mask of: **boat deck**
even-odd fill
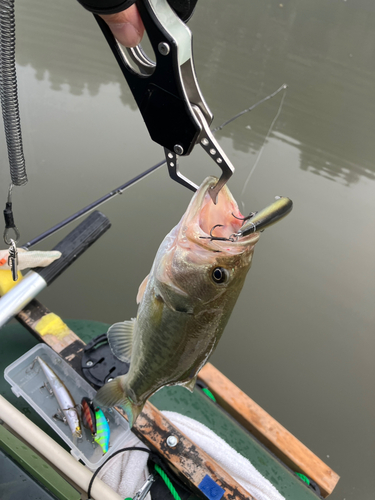
[[[294,472],[278,458],[255,437],[201,390],[197,386],[192,394],[180,386],[163,388],[150,398],[150,402],[159,410],[167,410],[182,413],[204,424],[221,437],[237,451],[248,459],[278,490],[287,500],[316,500],[317,494],[296,476]],[[2,350],[8,354],[0,357],[0,371],[4,371],[5,367],[14,361],[39,342],[25,328],[18,324],[11,324],[1,330]],[[0,385],[0,393],[17,408],[66,449],[66,445],[53,431],[39,415],[21,398],[16,398],[7,382],[1,376]],[[89,321],[66,321],[67,325],[86,343],[107,330],[108,325],[101,323]],[[76,498],[76,491],[72,491],[70,496],[56,495],[64,500]],[[0,448],[5,448],[0,439]],[[197,498],[192,493],[191,500]]]

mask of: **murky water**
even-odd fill
[[[365,500],[374,499],[375,447],[374,363],[375,347],[374,308],[375,184],[375,107],[373,93],[375,77],[375,6],[370,0],[317,0],[239,1],[202,0],[190,24],[194,33],[195,57],[201,89],[219,124],[286,83],[290,85],[281,107],[282,93],[226,127],[217,137],[237,169],[230,186],[236,197],[244,203],[245,211],[258,210],[272,202],[275,195],[289,196],[295,202],[291,216],[262,234],[247,282],[212,362],[343,477],[331,498]],[[150,140],[126,84],[96,23],[76,2],[16,1],[18,71],[21,113],[29,184],[14,191],[15,218],[25,242],[163,158],[162,149]],[[112,229],[39,297],[49,308],[65,318],[89,318],[110,323],[133,317],[136,312],[135,298],[139,284],[147,274],[160,241],[185,211],[191,193],[169,180],[164,167],[101,208],[112,222]],[[184,172],[196,182],[217,172],[212,162],[197,151],[182,162]],[[3,207],[9,178],[4,141],[1,145],[0,198]],[[68,232],[64,231],[39,246],[49,249]],[[242,189],[255,162],[257,166],[243,194]]]

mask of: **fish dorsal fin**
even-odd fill
[[[149,276],[150,275],[147,275],[142,282],[139,287],[136,299],[137,304],[139,304],[141,301],[143,297],[147,284]]]
[[[129,363],[131,357],[133,342],[133,336],[134,330],[136,323],[136,319],[132,318],[130,321],[126,321],[113,324],[108,330],[107,335],[109,344],[113,354],[120,360]]]

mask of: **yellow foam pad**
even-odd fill
[[[0,296],[4,295],[18,283],[22,279],[22,275],[20,271],[18,273],[18,279],[17,281],[13,281],[12,274],[11,270],[0,270]]]
[[[36,324],[35,330],[42,336],[47,334],[55,336],[59,339],[63,338],[70,333],[69,327],[62,321],[60,317],[53,313],[50,313],[41,318],[41,320]]]

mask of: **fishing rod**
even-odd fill
[[[82,217],[88,213],[106,202],[110,199],[124,192],[128,188],[143,179],[166,163],[166,159],[165,158],[151,167],[115,189],[88,205],[54,226],[28,242],[21,247],[25,249],[28,249],[50,236],[72,222]],[[213,129],[213,133],[222,129],[227,125],[244,114],[251,111],[260,104],[273,97],[281,91],[286,89],[288,85],[284,84],[271,94],[257,102],[257,103],[248,108],[247,108],[225,122],[217,128]]]
[[[163,160],[133,178],[100,198],[92,203],[88,205],[54,226],[40,235],[29,241],[25,244],[21,248],[28,249],[72,222],[84,216],[89,212],[103,204],[112,198],[123,193],[123,191],[136,183],[166,163],[165,158]]]

